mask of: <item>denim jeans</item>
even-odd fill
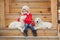
[[[23,32],[24,36],[28,36],[27,32],[28,30],[29,27],[32,31],[33,35],[33,36],[37,36],[37,33],[34,27],[30,24],[25,24],[24,33]]]
[[[27,31],[29,27],[32,31],[36,29],[30,24],[26,24],[23,26],[25,26],[24,30]]]

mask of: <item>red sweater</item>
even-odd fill
[[[33,19],[32,18],[32,14],[31,13],[27,14],[23,14],[27,16],[25,20],[24,19],[25,24],[28,23],[26,24],[31,24]]]
[[[20,22],[20,18],[18,18],[17,21]]]

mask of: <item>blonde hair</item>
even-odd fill
[[[22,7],[21,14],[23,14],[23,12],[22,12],[24,9],[28,11],[29,13],[29,7],[25,5],[25,6]]]

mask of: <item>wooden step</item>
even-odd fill
[[[29,36],[31,37],[27,37],[15,36],[2,36],[1,35],[0,40],[59,40],[59,37],[57,36],[43,36],[35,37]]]
[[[0,29],[0,36],[23,36],[23,34],[24,33],[20,32],[20,30],[14,29]],[[57,36],[58,34],[57,29],[38,29],[37,32],[37,36]],[[33,36],[32,32],[29,28],[28,31],[28,36]]]

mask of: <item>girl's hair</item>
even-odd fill
[[[29,12],[29,7],[25,5],[25,6],[22,7],[21,13],[22,15],[23,12],[22,11],[25,10]]]

